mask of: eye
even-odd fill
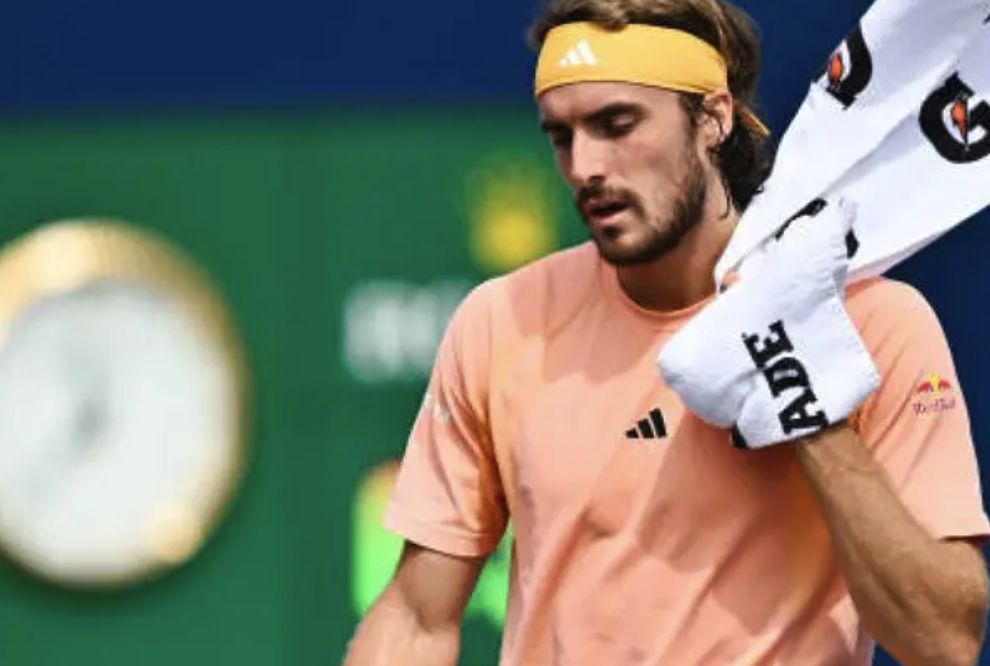
[[[628,113],[614,114],[604,118],[603,117],[600,128],[603,135],[612,138],[620,138],[630,133],[638,123],[638,119],[634,114]]]
[[[569,147],[572,141],[572,133],[567,131],[555,131],[548,134],[550,141],[554,148],[561,149],[565,149]]]

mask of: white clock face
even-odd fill
[[[194,315],[169,293],[138,281],[105,279],[35,300],[12,320],[0,345],[0,542],[14,559],[58,582],[85,583],[124,581],[187,558],[197,546],[229,489],[229,481],[239,468],[239,389],[222,348]]]

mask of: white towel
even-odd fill
[[[660,351],[659,371],[694,413],[716,426],[734,427],[738,443],[758,447],[794,439],[847,417],[879,384],[874,365],[843,307],[845,282],[878,274],[914,253],[990,202],[990,1],[878,0],[832,58],[782,140],[772,176],[742,218],[715,270],[716,286],[721,286],[728,271],[739,268],[740,280],[707,307]],[[818,201],[849,201],[851,206],[813,206]],[[777,352],[763,359],[754,342]],[[848,210],[859,213],[853,225]]]
[[[860,246],[851,263],[849,280],[853,281],[880,274],[919,250],[990,203],[990,29],[989,25],[969,47],[957,67],[876,151],[850,171],[826,196],[845,196],[858,204],[859,216],[855,231]]]
[[[880,384],[877,371],[843,305],[847,260],[846,238],[855,209],[840,201],[818,207],[793,221],[779,241],[772,241],[760,270],[747,270],[746,275],[697,315],[662,349],[657,362],[662,376],[690,410],[706,422],[721,428],[733,428],[737,447],[759,448],[807,436],[844,420]]]
[[[757,196],[743,216],[715,271],[716,284],[777,231],[782,223],[818,196],[840,196],[855,202],[859,209],[855,233],[861,246],[850,269],[852,279],[881,272],[980,209],[990,197],[972,186],[977,180],[987,181],[990,160],[965,161],[984,152],[983,140],[990,132],[990,33],[988,0],[877,0],[830,61],[825,73],[814,83],[799,112],[781,140],[774,170],[761,195]],[[957,85],[945,87],[956,73],[968,88],[969,150],[949,114],[955,98],[940,107],[943,96],[968,90]],[[955,156],[955,163],[941,155],[921,127],[920,118],[942,137],[943,149]],[[913,221],[903,224],[904,215]]]

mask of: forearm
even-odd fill
[[[390,591],[386,591],[364,617],[349,647],[343,666],[456,666],[459,649],[459,628],[456,624],[448,627],[424,627],[412,612],[403,607]]]
[[[831,533],[838,560],[854,602],[868,630],[882,646],[906,664],[939,664],[974,663],[982,638],[986,593],[983,584],[982,562],[973,553],[933,539],[901,503],[886,474],[852,430],[841,427],[797,444],[798,458],[816,496]],[[973,570],[977,561],[981,570]]]

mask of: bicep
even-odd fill
[[[388,592],[394,602],[402,605],[423,629],[432,631],[453,625],[458,625],[486,560],[484,557],[459,557],[422,547],[407,541]]]
[[[971,581],[985,591],[988,586],[987,564],[984,552],[984,548],[987,540],[981,536],[971,538],[952,538],[940,539],[941,547],[944,554],[943,561],[953,563],[953,567],[961,573],[967,574]]]
[[[987,565],[983,551],[984,538],[965,538],[963,539],[945,539],[940,542],[941,552],[938,557],[938,566],[955,577],[954,596],[951,604],[954,608],[963,610],[973,636],[983,637],[990,594],[990,586],[988,582]]]
[[[391,666],[399,663],[414,666],[439,666],[456,664],[459,650],[459,632],[461,617],[484,562],[483,558],[461,558],[430,550],[407,542],[393,578],[362,622],[349,648],[345,662],[346,666]]]

